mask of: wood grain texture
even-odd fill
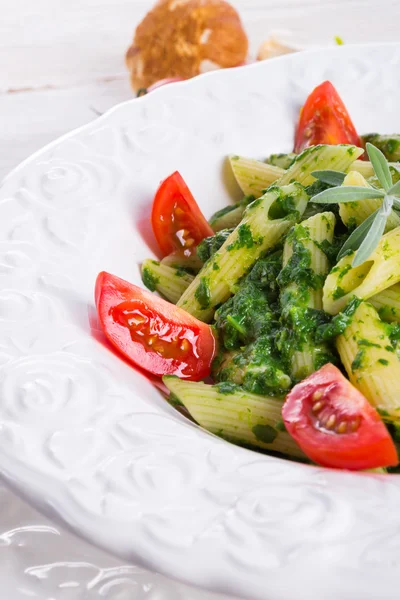
[[[2,136],[0,147],[0,177],[31,153],[61,134],[88,121],[115,104],[132,97],[124,61],[124,53],[131,40],[135,26],[154,2],[149,0],[37,0],[33,3],[28,0],[2,0],[2,17],[0,21],[0,121]],[[285,39],[301,47],[333,45],[335,35],[339,35],[348,43],[397,40],[400,4],[397,0],[307,0],[231,0],[241,15],[251,42],[251,54],[255,54],[259,44],[273,32],[277,32]]]

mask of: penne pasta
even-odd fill
[[[281,412],[283,400],[275,397],[265,397],[249,393],[231,384],[208,385],[202,382],[192,382],[181,380],[176,377],[164,377],[163,381],[172,394],[172,402],[178,401],[183,404],[195,421],[206,430],[235,443],[281,453],[297,458],[304,459],[304,454],[291,437],[282,428]]]
[[[237,182],[245,195],[254,195],[256,199],[261,196],[266,189],[273,183],[279,179],[285,172],[283,169],[257,160],[238,156],[230,156],[229,158],[231,167]]]
[[[342,258],[329,274],[324,285],[323,296],[323,309],[330,314],[336,314],[342,310],[353,296],[363,299],[367,299],[400,281],[400,226],[387,233],[382,237],[376,249],[364,263],[357,267],[352,267],[352,262],[355,254],[354,252]]]
[[[157,291],[168,300],[175,304],[193,280],[195,277],[180,269],[176,269],[160,263],[154,260],[148,259],[142,263],[142,279],[147,288],[153,291]]]
[[[357,158],[363,154],[363,150],[355,146],[339,144],[334,146],[326,145],[319,145],[308,148],[299,154],[288,170],[277,180],[277,185],[285,185],[294,181],[298,182],[305,186],[312,184],[315,179],[311,172],[318,170],[326,170],[347,171]]]
[[[203,265],[202,261],[198,257],[196,253],[188,253],[187,255],[182,252],[174,252],[164,257],[161,261],[161,264],[173,268],[178,269],[182,269],[195,274],[200,270]]]
[[[385,324],[381,321],[375,308],[369,303],[361,302],[354,314],[350,323],[342,335],[337,338],[336,344],[342,362],[350,380],[364,395],[374,407],[378,409],[383,417],[389,421],[400,422],[400,395],[399,391],[400,371],[400,362],[388,336]]]
[[[328,169],[342,171],[349,169],[356,159],[363,154],[363,150],[352,145],[338,145],[334,146],[324,145],[319,145],[308,148],[296,156],[287,170],[267,163],[238,156],[230,156],[229,160],[236,179],[241,189],[245,195],[254,195],[257,199],[273,182],[280,186],[289,184],[295,181],[305,186],[310,185],[315,179],[312,175],[312,171]]]
[[[219,211],[212,216],[209,222],[215,233],[224,229],[229,229],[238,225],[242,219],[246,208],[246,204],[239,203],[239,204],[228,207]]]
[[[372,199],[365,199],[361,201],[349,202],[339,204],[339,213],[343,223],[349,227],[354,227],[358,226],[382,205],[382,198]],[[343,186],[371,187],[363,176],[359,173],[355,171],[350,171],[343,182]],[[386,221],[385,232],[392,230],[400,225],[400,217],[396,212],[392,210],[390,215]]]
[[[283,255],[283,264],[289,274],[298,270],[294,280],[281,291],[282,314],[284,321],[289,329],[294,330],[288,354],[291,367],[291,377],[297,381],[307,376],[324,363],[323,356],[329,356],[329,350],[326,344],[322,343],[316,344],[310,333],[304,331],[304,326],[301,320],[299,325],[298,311],[304,311],[304,319],[307,319],[306,309],[322,309],[322,289],[324,278],[329,270],[328,258],[321,248],[326,243],[332,243],[336,218],[333,213],[328,212],[315,215],[295,226],[286,239]],[[299,268],[303,268],[303,276],[299,282]],[[292,311],[296,311],[294,319]]]
[[[370,302],[377,310],[381,319],[388,322],[400,322],[400,282],[371,297]]]

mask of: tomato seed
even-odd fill
[[[321,399],[323,395],[323,392],[320,390],[316,390],[318,391],[315,391],[312,397],[313,400],[316,401]]]
[[[187,339],[183,339],[180,344],[180,348],[183,352],[187,352],[190,348],[190,344]]]
[[[129,319],[128,322],[130,326],[137,326],[147,322],[147,320],[144,316],[136,314]]]
[[[157,340],[157,336],[150,336],[147,340],[147,344],[148,346],[152,346]]]
[[[324,405],[324,403],[320,401],[318,402],[317,402],[313,405],[312,410],[315,413],[319,412],[322,408]]]
[[[340,434],[343,434],[347,432],[347,423],[344,421],[343,421],[339,423],[339,424],[336,428],[336,432]]]
[[[336,422],[336,417],[333,413],[328,419],[325,425],[326,428],[329,429],[333,428]]]

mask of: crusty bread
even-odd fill
[[[131,74],[131,81],[133,89],[146,88],[161,79],[172,77],[190,78],[201,72],[202,64],[206,61],[222,68],[236,66],[246,61],[248,47],[248,40],[237,12],[232,6],[223,0],[160,0],[137,27],[133,42],[126,54],[126,62]]]

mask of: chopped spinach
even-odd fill
[[[149,290],[154,291],[156,290],[157,285],[159,282],[159,278],[147,267],[145,267],[142,272],[142,280],[144,284]]]
[[[209,286],[206,278],[202,277],[198,286],[195,292],[195,297],[199,304],[202,309],[206,309],[210,307],[211,300],[211,296]]]
[[[289,377],[283,370],[282,359],[276,349],[274,338],[271,334],[264,334],[250,344],[232,352],[223,354],[217,365],[217,370],[214,375],[218,381],[233,381],[243,386],[244,389],[252,393],[268,395],[281,395],[290,387],[291,381]]]
[[[270,333],[275,317],[270,308],[266,294],[251,281],[246,281],[239,289],[237,293],[233,296],[218,309],[215,316],[217,328],[220,334],[223,344],[226,349],[234,349],[249,343],[254,340],[260,335],[264,333]]]
[[[228,251],[241,249],[245,247],[247,248],[251,248],[255,245],[260,243],[260,240],[255,240],[252,235],[251,228],[245,223],[238,226],[237,230],[237,239],[231,244],[227,248]]]
[[[265,443],[272,443],[276,438],[278,434],[277,430],[273,427],[267,424],[256,424],[252,429],[253,434],[254,434],[258,441]]]
[[[198,245],[196,250],[198,256],[203,263],[207,262],[220,248],[224,244],[226,240],[232,232],[233,228],[231,229],[224,229],[218,232],[213,236],[208,237],[202,240]]]

